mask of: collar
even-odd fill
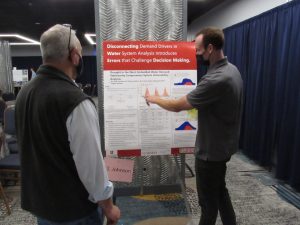
[[[56,79],[60,79],[68,82],[75,86],[77,86],[76,85],[73,80],[70,79],[65,73],[58,69],[52,66],[48,65],[41,65],[37,71],[36,73],[38,74],[42,74],[42,76],[46,76],[51,77]]]
[[[224,58],[218,61],[214,64],[210,66],[209,65],[208,72],[209,72],[213,71],[220,67],[224,66],[228,64],[228,60],[226,56]]]

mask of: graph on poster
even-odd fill
[[[105,41],[103,44],[103,59],[104,71],[103,75],[104,87],[104,114],[105,136],[105,147],[108,154],[120,155],[125,152],[125,155],[164,155],[171,154],[172,149],[193,147],[197,130],[197,111],[193,110],[185,111],[178,113],[173,113],[162,109],[156,105],[148,105],[145,100],[145,96],[158,96],[162,98],[179,98],[185,95],[195,88],[197,76],[196,69],[195,49],[193,43],[181,42],[159,42],[137,41]]]

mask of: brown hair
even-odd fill
[[[213,45],[215,49],[219,50],[223,48],[225,37],[224,39],[224,34],[222,30],[218,28],[210,27],[202,29],[200,32],[199,31],[196,35],[196,37],[197,37],[202,34],[203,36],[203,43],[205,48],[207,48],[209,44],[211,44]]]

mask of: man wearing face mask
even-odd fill
[[[108,178],[101,151],[98,115],[94,104],[90,98],[86,95],[75,85],[74,81],[83,70],[82,53],[82,46],[70,26],[55,25],[42,34],[40,41],[43,63],[37,71],[38,76],[21,89],[16,102],[15,110],[16,126],[18,142],[21,150],[21,205],[23,209],[28,211],[37,217],[38,225],[77,225],[81,224],[90,225],[102,224],[102,212],[107,218],[108,224],[116,224],[120,216],[120,210],[112,204],[113,185]]]
[[[156,104],[169,111],[178,112],[195,108],[198,110],[198,129],[195,147],[195,166],[197,187],[199,202],[201,209],[201,216],[199,225],[214,225],[219,211],[223,225],[236,225],[236,219],[235,214],[225,182],[226,170],[226,164],[237,150],[238,146],[243,98],[243,83],[238,69],[227,60],[223,53],[224,37],[222,30],[215,28],[205,28],[198,33],[195,40],[196,54],[202,65],[209,65],[207,73],[203,76],[194,90],[187,95],[175,100],[164,99],[154,96],[145,97],[147,102]]]

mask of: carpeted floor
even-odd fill
[[[281,199],[271,185],[275,182],[270,177],[267,172],[250,161],[241,154],[237,154],[232,159],[228,165],[227,180],[228,187],[237,216],[238,225],[300,225],[300,211],[292,205]],[[156,213],[147,215],[147,209],[143,209],[134,204],[146,200],[142,198],[128,197],[116,201],[131,220],[127,220],[123,217],[120,224],[127,225],[175,225],[180,224],[197,225],[200,217],[200,209],[197,202],[196,185],[195,178],[186,178],[188,201],[191,207],[192,215],[190,221],[185,217],[186,213],[183,208],[183,203],[179,196],[173,195],[170,201],[161,201],[161,196],[148,196],[147,201],[152,204],[152,209],[157,209]],[[5,211],[3,202],[0,198],[0,225],[36,225],[36,220],[32,215],[20,209],[19,187],[10,187],[5,189],[10,198],[12,207],[12,213],[9,217]],[[187,163],[194,169],[194,160],[193,156],[187,156]],[[221,225],[220,217],[218,218],[217,225]],[[177,208],[171,202],[177,202]],[[163,207],[164,213],[159,213]],[[143,205],[146,205],[144,201]]]
[[[20,189],[19,185],[14,187],[9,187],[5,189],[6,193],[9,197],[9,199],[11,203],[11,208],[12,214],[7,216],[6,209],[4,206],[3,201],[4,200],[0,199],[1,203],[0,225],[34,225],[36,224],[36,220],[34,216],[33,216],[29,213],[25,211],[20,208]]]
[[[149,219],[133,224],[136,225],[185,225],[189,222],[189,218],[185,217],[159,217],[155,218]]]
[[[256,165],[241,154],[236,154],[228,164],[227,177],[227,186],[229,190],[237,218],[237,223],[240,225],[300,225],[300,210],[280,198],[280,197],[272,187],[275,182],[268,173],[262,168]],[[198,225],[200,214],[200,210],[197,206],[197,200],[196,196],[192,196],[195,194],[196,186],[194,178],[188,178],[186,180],[188,188],[188,192],[190,192],[189,202],[192,202],[192,216],[193,220],[188,225]],[[189,156],[187,161],[191,168],[194,168],[194,157]],[[220,217],[219,216],[216,225],[221,225]]]

